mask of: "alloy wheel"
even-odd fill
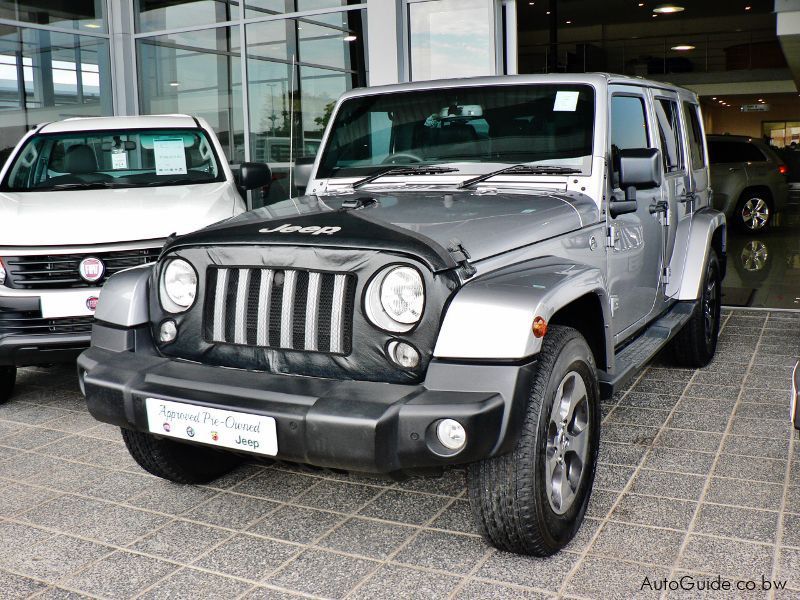
[[[766,201],[758,197],[754,197],[748,199],[742,207],[740,215],[743,222],[746,228],[752,231],[758,231],[765,228],[770,218],[770,208]]]
[[[740,256],[742,265],[745,270],[749,272],[757,272],[762,270],[766,265],[769,256],[768,247],[763,241],[757,240],[751,240],[746,243],[741,252]]]
[[[575,371],[570,371],[563,378],[557,389],[549,421],[545,462],[546,491],[550,505],[554,512],[560,515],[568,511],[574,502],[579,488],[588,467],[589,443],[589,402],[587,388],[581,375]]]

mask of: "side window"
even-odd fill
[[[684,102],[684,112],[686,117],[688,129],[689,147],[691,158],[692,169],[699,169],[703,167],[705,159],[703,149],[703,139],[702,128],[699,121],[697,106],[688,102]]]
[[[754,162],[766,162],[767,158],[761,150],[756,145],[748,143],[742,143],[742,155],[739,161]]]
[[[647,125],[644,99],[640,97],[614,95],[611,101],[611,125],[610,138],[613,151],[648,147]]]
[[[680,130],[680,126],[678,116],[678,106],[676,102],[665,98],[657,98],[655,104],[656,114],[663,151],[664,166],[667,173],[676,172],[682,170],[682,154]]]

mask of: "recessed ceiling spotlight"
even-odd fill
[[[572,24],[572,21],[570,20],[568,20],[564,23],[568,24]]]
[[[88,23],[84,26],[87,28],[94,29],[98,29],[102,26],[96,23]]]
[[[695,46],[691,45],[678,45],[671,47],[671,50],[678,51],[690,51],[695,49]]]
[[[546,14],[549,15],[551,14],[551,11],[546,11]]]
[[[177,87],[181,84],[177,81],[172,81],[168,84],[172,87]]]
[[[672,14],[684,11],[684,7],[678,5],[670,4],[665,4],[657,6],[653,9],[653,13],[662,14]]]
[[[750,11],[752,7],[748,5],[749,6],[745,6],[745,11]]]
[[[717,97],[712,97],[712,100],[717,100]]]
[[[639,2],[641,3],[638,3],[638,7],[644,7],[644,3],[643,2]]]
[[[353,35],[349,35],[347,36],[346,36],[342,39],[346,42],[352,42],[357,40],[358,39],[357,36]]]

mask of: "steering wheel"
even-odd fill
[[[422,163],[423,159],[417,155],[407,152],[398,152],[388,156],[383,160],[381,164],[406,164],[409,162]],[[400,158],[408,159],[407,162],[399,163],[395,161]]]

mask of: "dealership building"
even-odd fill
[[[9,0],[0,2],[0,144],[4,158],[23,133],[37,123],[79,116],[172,113],[189,113],[205,118],[215,129],[231,162],[248,160],[268,162],[279,179],[295,157],[315,154],[333,104],[340,94],[355,87],[444,78],[525,73],[608,71],[666,81],[694,89],[702,98],[707,132],[737,134],[766,139],[778,149],[800,143],[800,0],[514,0],[249,0],[245,2],[216,0]],[[725,289],[728,305],[800,308],[800,251],[791,209],[771,237],[731,239],[732,268]]]

